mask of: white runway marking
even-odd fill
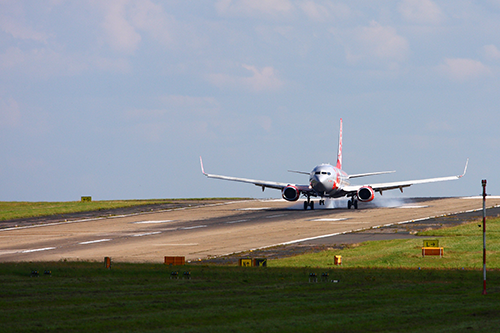
[[[201,228],[207,227],[207,225],[200,225],[198,226],[188,227],[180,228],[180,230],[188,230],[192,229]]]
[[[132,222],[135,224],[151,224],[166,223],[174,221],[172,220],[161,220],[157,221],[142,221]]]
[[[1,252],[0,250],[0,255],[13,254],[23,252],[19,250],[2,250]]]
[[[237,209],[241,211],[246,211],[261,210],[267,210],[272,208],[270,207],[262,207],[258,208],[245,208]]]
[[[139,237],[151,235],[159,234],[162,232],[160,231],[156,232],[152,232],[137,234],[132,235],[132,237]]]
[[[245,222],[249,220],[243,219],[242,220],[238,220],[234,221],[226,222],[228,224],[236,223]]]
[[[347,220],[347,218],[322,218],[318,219],[314,219],[308,221],[326,222],[334,222]]]
[[[154,246],[197,246],[200,244],[196,243],[187,243],[183,244],[154,244]]]
[[[402,206],[397,207],[395,208],[406,209],[423,208],[430,207],[427,205],[404,205]]]
[[[105,242],[111,241],[111,239],[101,239],[92,241],[81,242],[77,244],[84,245],[96,243]]]
[[[27,250],[22,251],[21,253],[27,253],[43,251],[56,249],[56,247],[46,247],[48,248],[43,248]]]
[[[286,214],[278,214],[276,215],[266,216],[266,218],[270,219],[268,218],[274,218],[279,217],[286,216]]]

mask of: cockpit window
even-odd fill
[[[322,174],[320,173],[322,172],[318,171],[314,173],[317,175]]]

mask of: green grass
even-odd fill
[[[417,235],[426,236],[421,239],[402,239],[361,243],[342,250],[335,249],[313,254],[307,254],[302,256],[292,257],[270,262],[273,267],[332,267],[334,262],[334,255],[342,255],[342,263],[344,267],[399,268],[457,268],[474,269],[483,267],[483,247],[482,228],[478,227],[479,222],[473,222],[460,226],[422,232]],[[500,219],[487,220],[487,267],[500,269]],[[444,248],[444,257],[422,257],[421,250],[424,239],[439,239],[439,245]]]
[[[66,202],[0,202],[0,221],[23,218],[46,216],[73,213],[95,211],[102,210],[137,206],[141,205],[164,204],[174,203],[182,201],[229,200],[239,200],[241,199],[221,198],[211,198],[207,199],[162,199],[140,200],[116,200],[102,201],[82,202],[78,201]]]
[[[500,328],[500,288],[492,285],[487,296],[481,295],[482,280],[480,271],[464,270],[427,270],[338,268],[329,270],[296,268],[250,268],[206,266],[174,267],[180,271],[190,270],[192,279],[170,279],[171,267],[157,264],[125,264],[113,263],[112,270],[106,270],[102,263],[57,262],[53,263],[0,263],[0,332],[166,332],[430,332],[446,332],[470,329],[490,333]],[[330,274],[327,282],[309,282],[309,272],[315,272],[319,275],[327,270]],[[489,272],[490,279],[499,283],[500,271]],[[41,277],[30,277],[31,269],[39,269]],[[51,277],[43,275],[44,270],[51,270]]]
[[[445,258],[421,257],[422,240],[400,240],[364,243],[351,248],[270,261],[267,268],[219,266],[190,266],[170,267],[158,264],[135,264],[113,263],[111,270],[105,269],[103,263],[74,262],[22,263],[0,263],[0,332],[7,332],[246,332],[455,332],[459,331],[496,332],[500,326],[500,273],[498,260],[500,219],[487,221],[488,267],[487,295],[482,295],[482,229],[473,223],[456,227],[425,232],[425,238],[438,238],[445,251]],[[333,258],[337,253],[343,256],[343,266],[332,266]],[[170,279],[172,269],[178,270],[182,278]],[[191,279],[182,279],[183,271],[191,271]],[[310,273],[318,274],[318,282],[310,282]],[[40,277],[30,277],[31,270],[39,270]],[[51,276],[43,275],[44,270],[51,270]],[[328,277],[322,278],[322,273],[329,273]]]

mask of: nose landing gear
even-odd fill
[[[311,202],[310,197],[308,194],[307,199],[307,201],[304,201],[304,210],[308,210],[307,209],[309,206],[311,210],[314,210],[314,201],[312,201]]]
[[[308,210],[307,209],[309,206],[311,210],[314,210],[314,201],[311,201],[307,200],[309,201],[304,201],[304,210]]]

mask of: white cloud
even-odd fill
[[[492,60],[496,60],[500,59],[500,51],[495,45],[491,44],[489,45],[485,45],[483,48],[484,53],[487,59]]]
[[[107,36],[108,41],[112,48],[119,51],[131,52],[136,50],[141,39],[140,35],[126,18],[126,6],[129,1],[114,0],[116,1],[107,1],[100,3],[103,5],[106,12],[102,25]]]
[[[446,58],[443,62],[445,63],[437,68],[444,73],[452,79],[462,82],[469,80],[491,75],[492,73],[490,69],[479,61],[468,59],[455,58],[455,59]]]
[[[281,16],[290,14],[294,9],[293,4],[288,0],[219,0],[215,5],[217,12],[222,15],[233,15],[250,16],[261,15],[274,16],[279,15]]]
[[[167,45],[173,41],[172,31],[173,29],[172,24],[176,21],[173,17],[166,14],[161,6],[153,3],[150,1],[137,1],[130,11],[131,20],[135,27],[150,34],[153,38]]]
[[[41,32],[35,30],[30,27],[23,25],[19,20],[14,18],[1,15],[0,18],[0,29],[5,32],[11,35],[16,39],[33,40],[39,42],[46,43],[48,37],[45,33]]]
[[[5,128],[10,127],[14,127],[18,126],[20,122],[21,116],[20,108],[17,102],[14,99],[10,98],[7,100],[0,99],[0,126]]]
[[[346,5],[341,3],[333,3],[329,1],[324,1],[320,4],[315,1],[308,0],[306,1],[302,1],[299,5],[300,9],[307,15],[309,19],[319,22],[323,22],[329,20],[333,18],[342,18],[343,20],[347,19],[351,16],[351,12],[350,8]]]
[[[405,0],[400,2],[398,6],[399,11],[405,20],[412,23],[421,24],[430,24],[434,25],[442,22],[444,18],[443,14],[440,8],[433,1],[429,0]]]
[[[340,32],[336,30],[331,30],[333,34],[340,37],[345,47],[346,55],[347,60],[352,63],[380,61],[389,62],[401,62],[407,59],[409,51],[409,42],[403,37],[398,35],[395,28],[388,26],[382,26],[375,21],[371,21],[369,26],[365,27],[359,27],[351,31],[345,32]]]
[[[328,10],[325,6],[318,4],[313,1],[305,1],[300,4],[300,7],[309,18],[315,21],[324,21],[330,17],[330,14]]]
[[[106,39],[111,47],[116,50],[131,53],[137,50],[144,36],[144,33],[163,44],[164,45],[169,45],[174,41],[173,34],[176,24],[174,17],[165,13],[161,5],[148,0],[115,0],[111,1],[99,2],[105,12],[102,26],[106,35]]]
[[[234,88],[252,91],[254,92],[271,91],[277,90],[283,86],[283,81],[279,79],[274,68],[269,66],[265,67],[260,70],[254,66],[247,65],[243,64],[242,67],[251,72],[252,72],[252,76],[248,77],[243,77],[224,74],[213,74],[209,75],[209,81],[219,87],[230,88]]]

